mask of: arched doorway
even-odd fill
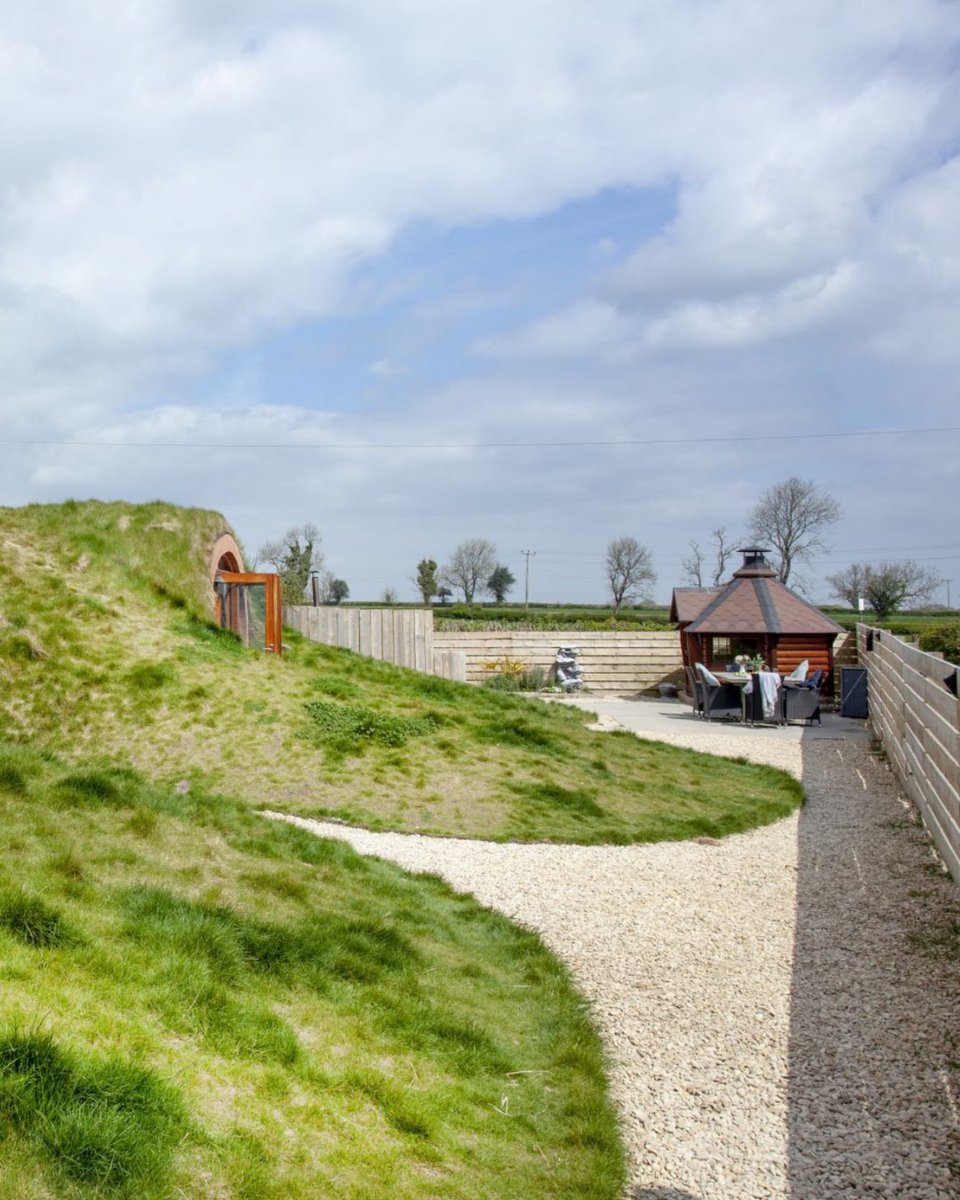
[[[244,571],[240,549],[232,535],[224,534],[217,539],[211,552],[210,567],[215,618],[220,626],[237,634],[245,645],[278,655],[282,653],[282,600],[279,576],[275,574]]]

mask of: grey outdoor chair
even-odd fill
[[[686,666],[685,671],[687,679],[687,689],[691,700],[693,712],[698,716],[703,717],[703,695],[702,686],[697,678],[693,668]]]
[[[823,674],[819,669],[807,680],[802,683],[783,687],[783,718],[785,722],[802,720],[811,723],[814,719],[821,725],[820,705]]]
[[[704,665],[697,663],[696,669],[703,698],[703,715],[709,721],[714,715],[742,717],[741,693],[738,685],[723,683],[711,683],[706,675]]]

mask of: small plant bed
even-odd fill
[[[201,1197],[276,1199],[312,1196],[364,1198],[588,1197],[615,1200],[623,1184],[622,1152],[605,1085],[601,1047],[566,971],[537,939],[431,877],[418,877],[252,813],[249,807],[197,787],[170,791],[130,771],[67,761],[0,743],[0,835],[7,850],[0,867],[0,1195],[7,1200]]]

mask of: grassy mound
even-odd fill
[[[500,838],[617,842],[723,834],[777,818],[800,802],[798,785],[777,772],[590,731],[578,711],[436,680],[290,637],[283,660],[250,652],[210,623],[207,555],[226,523],[217,514],[168,506],[73,503],[0,512],[0,835],[8,851],[0,865],[0,1200],[200,1197],[267,1200],[334,1195],[345,1198],[616,1197],[623,1184],[622,1155],[596,1035],[565,970],[537,939],[430,877],[415,877],[256,814],[264,806],[394,828]]]
[[[618,1133],[606,1096],[600,1045],[563,968],[537,939],[430,877],[414,877],[336,844],[257,817],[248,807],[196,788],[176,792],[153,785],[130,770],[86,769],[23,748],[0,744],[0,837],[8,850],[0,870],[0,1198],[12,1199],[201,1196],[278,1200],[301,1196],[376,1197],[615,1197],[623,1179]]]
[[[303,815],[335,817],[372,827],[498,839],[614,843],[722,835],[778,819],[800,802],[798,785],[779,772],[587,730],[588,713],[450,683],[287,636],[283,660],[251,653],[208,623],[207,549],[225,524],[216,514],[157,505],[73,503],[0,511],[0,683],[0,735],[40,744],[61,754],[128,765],[172,786],[181,780]]]

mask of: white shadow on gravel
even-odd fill
[[[960,972],[955,954],[917,946],[916,940],[960,918],[958,886],[932,869],[931,847],[901,801],[895,779],[864,738],[831,740],[813,729],[802,741],[803,780],[808,799],[799,818],[796,931],[792,983],[788,1076],[788,1176],[790,1200],[838,1200],[842,1197],[932,1199],[960,1195],[960,1144],[956,1096],[960,1086],[956,1032],[960,1003]]]

